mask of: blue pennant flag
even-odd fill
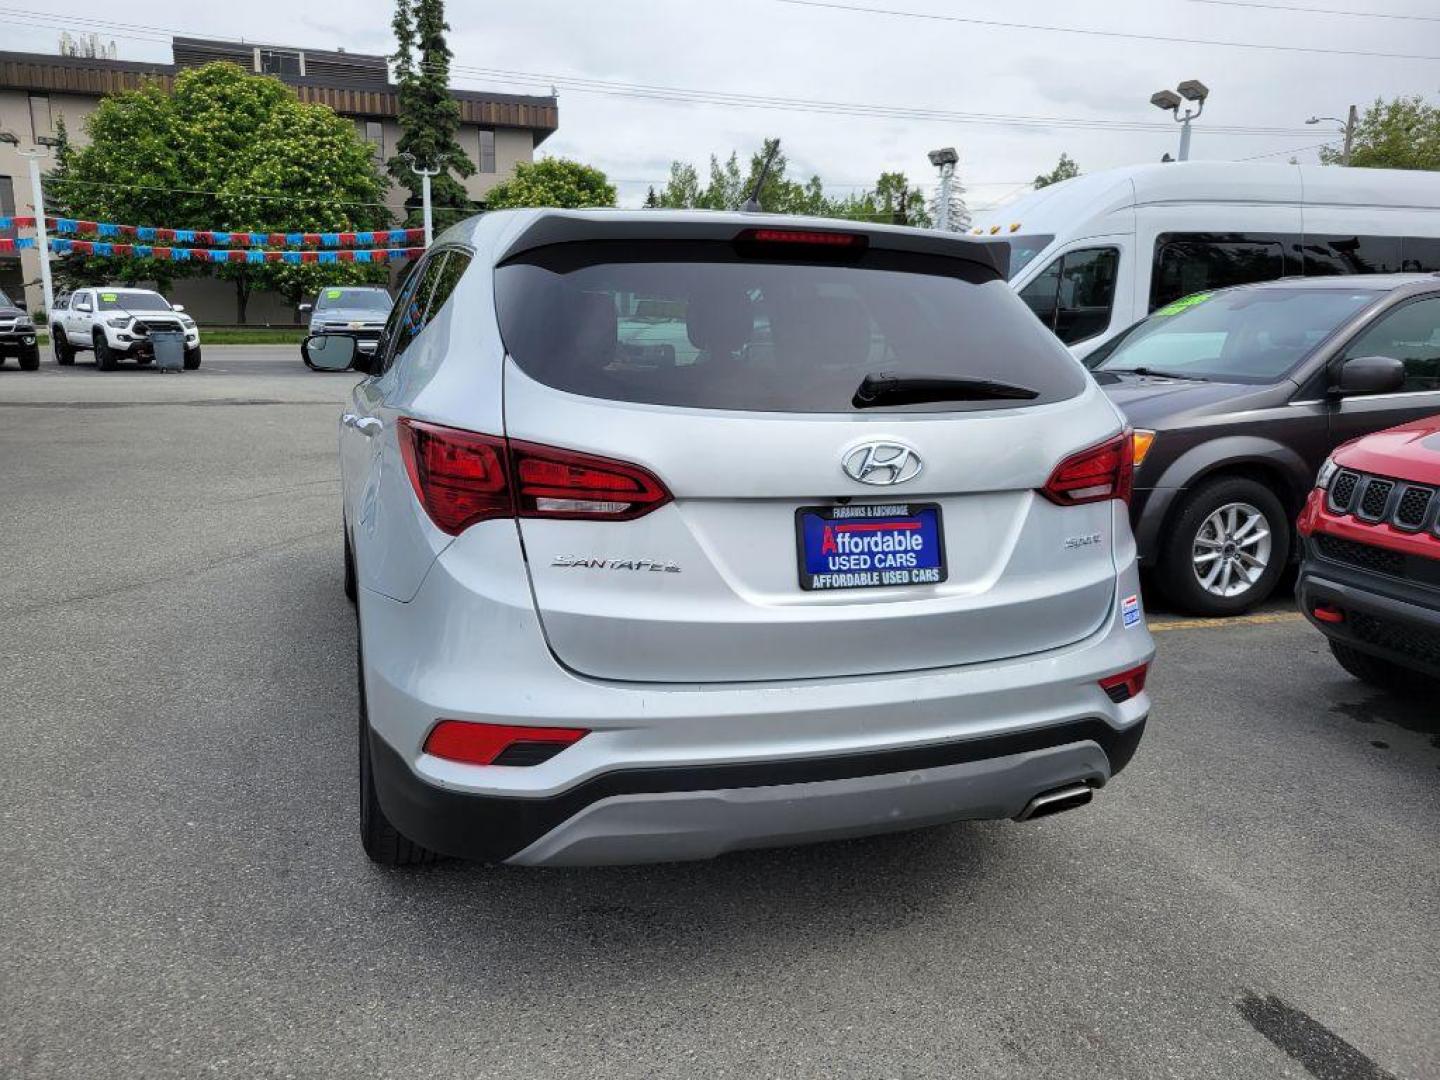
[[[174,238],[176,243],[193,243],[195,240],[195,231],[186,229],[176,229]]]
[[[358,232],[355,236],[355,244],[358,246],[367,246],[374,243],[374,232]]]
[[[146,245],[135,245],[133,248],[133,254],[138,258],[148,258],[152,256],[153,252],[153,247]]]
[[[231,232],[212,231],[211,236],[214,243],[221,245],[229,245],[231,238]]]
[[[12,220],[10,217],[0,216],[0,230],[6,230],[12,228]]]
[[[265,260],[265,252],[262,250],[250,250],[246,252],[246,262],[251,264],[256,263],[263,263]]]
[[[367,250],[357,250],[355,253],[355,261],[358,263],[370,263],[372,259],[371,251]]]
[[[97,256],[112,256],[114,253],[114,245],[110,243],[95,242],[93,246],[93,254]]]
[[[153,241],[156,237],[156,229],[153,227],[139,227],[137,230],[137,238],[146,241]]]
[[[249,243],[254,246],[259,246],[263,247],[268,241],[268,234],[255,232],[249,233]]]
[[[301,252],[297,251],[287,251],[283,253],[283,261],[287,264],[300,264],[302,261],[301,256]]]
[[[388,241],[393,244],[402,244],[406,242],[406,229],[394,229],[389,232]]]
[[[189,261],[190,257],[190,250],[186,248],[171,248],[171,255],[172,261]],[[180,232],[177,230],[177,239]]]
[[[392,248],[388,250],[388,257],[392,260],[403,260],[405,257],[405,249],[401,248]]]
[[[120,230],[118,224],[108,223],[100,223],[97,228],[98,235],[103,237],[119,235]]]
[[[338,247],[339,243],[339,233],[321,233],[321,239],[322,245],[326,247]]]
[[[73,233],[78,231],[78,224],[76,219],[61,218],[56,221],[56,231],[59,233]]]
[[[33,237],[16,238],[15,245],[18,250],[32,249],[36,247],[36,239]]]
[[[65,239],[56,238],[51,240],[51,247],[53,252],[57,254],[64,254],[69,253],[72,249],[72,241]]]
[[[322,263],[334,263],[338,262],[338,253],[334,251],[323,251],[319,253],[317,262]]]
[[[285,234],[285,243],[287,247],[298,247],[302,245],[304,234],[301,232],[290,232]]]

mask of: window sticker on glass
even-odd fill
[[[1212,294],[1207,292],[1202,292],[1191,295],[1175,301],[1159,310],[1156,314],[1162,317],[1176,315],[1209,299]]]
[[[115,303],[118,299],[118,294],[114,293],[101,293],[101,301]]]
[[[332,300],[339,299],[342,294],[342,289],[337,288],[326,289],[326,298]]]

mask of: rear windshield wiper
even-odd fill
[[[1101,368],[1097,370],[1119,373],[1132,374],[1150,377],[1167,378],[1188,381],[1209,381],[1205,377],[1162,370],[1144,366],[1130,368]]]
[[[899,405],[946,401],[1031,400],[1040,396],[1038,391],[1027,387],[990,380],[934,375],[910,375],[880,372],[867,374],[852,398],[852,407],[860,409],[889,405]]]

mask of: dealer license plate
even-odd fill
[[[803,507],[796,511],[797,547],[800,586],[807,591],[932,584],[947,580],[940,506],[934,503]]]

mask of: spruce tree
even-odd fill
[[[458,213],[444,214],[445,209],[470,213],[472,202],[457,177],[467,177],[475,173],[475,165],[456,140],[460,125],[460,105],[450,94],[448,84],[451,57],[445,35],[450,28],[445,20],[443,0],[397,0],[392,25],[398,46],[392,57],[398,90],[400,135],[394,156],[386,163],[390,177],[411,193],[405,202],[412,222],[420,220],[421,178],[411,171],[409,153],[418,165],[442,170],[431,181],[432,205],[437,212],[436,229],[452,224]]]

